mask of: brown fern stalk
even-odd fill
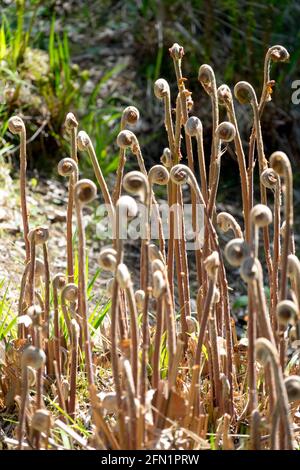
[[[92,201],[96,196],[97,190],[95,185],[92,181],[85,179],[77,181],[74,190],[76,214],[77,218],[78,236],[78,270],[79,274],[78,279],[79,311],[82,318],[82,328],[84,337],[85,359],[87,376],[89,387],[91,387],[94,383],[94,375],[92,361],[92,355],[88,323],[87,289],[86,274],[86,265],[85,261],[86,257],[86,249],[85,234],[83,222],[82,211],[83,206]]]
[[[72,220],[73,216],[74,200],[74,186],[78,180],[78,170],[76,173],[75,168],[70,175],[63,174],[63,176],[70,176],[69,183],[68,194],[67,217],[67,262],[68,282],[74,282],[73,245],[72,247],[73,235]],[[77,165],[78,164],[77,151],[77,137],[78,123],[73,113],[68,113],[65,122],[65,126],[70,135],[71,139],[71,158],[73,162]]]
[[[14,116],[9,119],[8,123],[8,127],[10,131],[14,134],[20,135],[20,188],[21,208],[23,223],[23,227],[25,246],[26,256],[25,263],[29,262],[30,256],[30,243],[28,239],[29,228],[28,215],[27,203],[26,196],[26,170],[27,166],[26,149],[26,130],[25,125],[20,116]]]

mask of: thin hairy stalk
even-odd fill
[[[23,232],[25,244],[26,257],[25,262],[26,264],[30,259],[30,244],[28,238],[29,229],[28,214],[27,204],[26,197],[26,170],[27,166],[26,149],[26,130],[25,125],[22,119],[18,116],[14,116],[9,119],[8,123],[8,127],[11,133],[20,135],[20,189],[21,209],[23,225]]]
[[[45,348],[47,353],[48,348],[49,334],[50,312],[50,270],[49,263],[48,250],[47,243],[43,243],[43,257],[45,274],[44,281],[44,287],[45,291],[44,296],[44,317],[43,317],[45,328],[46,326],[46,335],[45,333],[46,341]]]
[[[211,171],[211,181],[209,198],[208,205],[208,213],[210,218],[211,218],[215,209],[217,193],[219,182],[221,163],[221,158],[224,152],[221,150],[221,146],[222,142],[229,142],[234,139],[235,133],[235,129],[233,125],[229,122],[224,121],[217,127],[215,136],[216,146],[219,150],[217,155],[215,159],[211,163],[210,167]]]
[[[218,95],[219,103],[224,104],[226,107],[227,114],[230,121],[234,126],[235,130],[234,141],[238,163],[240,175],[242,196],[243,212],[245,228],[245,236],[247,242],[250,238],[249,211],[250,211],[249,202],[249,183],[247,173],[245,156],[239,131],[237,122],[233,100],[231,91],[227,85],[221,85],[217,90]]]
[[[288,258],[290,248],[291,236],[293,224],[293,181],[291,165],[289,160],[286,154],[282,152],[274,152],[270,158],[270,164],[272,168],[278,175],[284,179],[284,205],[285,225],[283,237],[283,243],[280,263],[281,267],[280,292],[279,297],[281,301],[285,300],[287,297],[287,280]],[[286,346],[284,336],[284,330],[282,326],[279,331],[280,351],[280,359],[282,368],[284,371],[286,355]]]
[[[169,50],[172,58],[176,75],[178,89],[180,97],[182,123],[185,127],[189,117],[189,111],[193,104],[191,97],[191,93],[185,88],[184,79],[182,74],[181,63],[184,53],[184,51],[182,47],[175,43]],[[185,132],[185,142],[189,169],[194,173],[194,163],[192,143],[191,136]],[[186,275],[185,276],[185,289],[188,289],[189,294],[188,277],[188,265],[186,255],[185,237],[183,237],[180,243],[181,245],[181,256],[183,260]],[[192,210],[192,227],[195,235],[197,231],[197,219],[196,196],[195,192],[193,190],[191,194]],[[201,277],[201,254],[199,249],[196,249],[195,256],[196,254],[196,263],[198,276]],[[190,317],[190,303],[188,298],[185,302],[185,315]],[[181,230],[184,234],[184,225]],[[181,192],[181,188],[179,188],[179,196]]]
[[[153,350],[152,367],[153,371],[152,378],[152,385],[153,389],[157,389],[159,384],[160,376],[160,367],[161,345],[161,340],[163,331],[164,319],[164,299],[161,298],[157,299],[156,314],[156,326]]]
[[[74,187],[78,180],[78,169],[76,173],[76,167],[70,175],[62,175],[65,176],[70,176],[69,182],[68,193],[67,216],[67,262],[68,282],[74,282],[73,246],[72,245],[73,235],[72,228],[72,224],[74,201]],[[68,131],[70,135],[71,141],[71,158],[77,167],[78,162],[77,153],[77,137],[78,123],[75,117],[72,113],[68,113],[65,122],[65,126]]]
[[[278,325],[276,313],[276,308],[279,298],[278,291],[279,293],[279,277],[278,275],[280,259],[280,217],[281,195],[281,188],[280,179],[276,172],[272,169],[268,167],[261,175],[261,181],[264,186],[272,191],[274,195],[274,223],[273,246],[273,277],[270,288],[270,292],[271,306],[270,311],[272,326],[276,342],[278,342]]]
[[[211,220],[208,215],[208,211],[204,200],[195,177],[188,167],[184,165],[177,165],[171,169],[170,178],[177,184],[181,185],[187,182],[192,185],[200,203],[203,206],[205,218],[207,225],[213,250],[214,250],[218,253],[220,261],[220,268],[219,272],[220,284],[220,295],[223,300],[224,315],[226,334],[226,344],[228,361],[227,364],[227,375],[230,385],[231,394],[233,393],[232,386],[232,359],[233,355],[232,348],[232,338],[230,316],[228,293],[228,288],[225,270],[221,252],[218,242],[218,238],[214,227]]]
[[[94,385],[94,375],[92,361],[92,355],[89,332],[88,321],[87,291],[86,272],[86,251],[85,232],[83,223],[82,210],[83,206],[93,200],[96,196],[97,191],[95,185],[92,181],[83,179],[77,182],[74,189],[75,203],[78,232],[78,277],[79,311],[82,318],[82,328],[84,337],[85,359],[87,377],[89,386]]]
[[[205,91],[210,97],[212,106],[212,134],[211,157],[211,163],[209,175],[209,189],[211,189],[213,183],[212,176],[212,170],[214,163],[217,158],[219,151],[219,146],[216,140],[216,131],[219,124],[218,96],[215,75],[213,70],[208,64],[204,64],[199,68],[198,79]]]
[[[253,111],[254,119],[254,127],[256,136],[259,170],[259,177],[268,167],[268,163],[265,157],[264,152],[263,138],[262,137],[258,104],[256,94],[252,86],[246,82],[238,82],[235,87],[234,92],[237,99],[243,104],[250,103]],[[273,275],[273,266],[270,249],[270,240],[268,226],[263,228],[264,247],[266,260],[270,282],[272,281]],[[267,205],[267,195],[265,187],[260,180],[260,188],[261,204]]]
[[[138,360],[139,348],[139,338],[138,315],[137,308],[133,289],[133,285],[130,279],[126,288],[126,293],[129,307],[130,317],[130,325],[131,349],[131,362],[132,372],[134,383],[135,389],[138,398],[139,388]]]
[[[60,290],[64,287],[66,282],[64,274],[57,274],[53,279],[52,283],[53,291],[54,318],[54,355],[57,366],[58,377],[60,377],[62,370],[62,366],[60,354],[60,349],[61,337],[59,323],[59,301],[58,294]]]
[[[264,62],[264,79],[263,84],[262,91],[259,103],[259,117],[261,117],[266,103],[271,100],[272,88],[276,82],[270,80],[270,71],[271,61],[278,62],[283,62],[288,61],[289,57],[288,51],[283,47],[279,45],[270,47],[266,54]],[[251,210],[253,203],[253,172],[255,164],[254,160],[255,144],[256,132],[255,127],[253,127],[250,138],[249,147],[248,170],[249,192],[249,210]]]

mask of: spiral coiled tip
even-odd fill
[[[83,205],[87,204],[91,202],[96,198],[97,192],[97,188],[95,184],[95,183],[88,179],[83,179],[79,181],[75,185],[74,189],[75,199],[76,200]]]
[[[152,293],[153,297],[157,299],[161,297],[165,291],[166,287],[166,284],[164,276],[161,270],[159,270],[161,269],[154,271],[152,275]]]
[[[138,121],[140,117],[140,115],[139,111],[136,107],[132,106],[129,106],[125,108],[123,112],[123,118],[124,122],[130,125],[135,125]]]
[[[69,176],[76,171],[77,167],[77,165],[75,161],[71,158],[63,158],[58,164],[57,169],[60,176],[67,177]]]
[[[216,279],[217,273],[220,265],[220,261],[218,252],[214,251],[204,260],[204,265],[209,279]]]
[[[273,62],[286,62],[289,60],[290,56],[289,51],[288,53],[287,49],[280,45],[276,45],[274,46],[273,46],[269,49],[267,54],[268,54]]]
[[[154,84],[154,93],[157,99],[162,99],[167,96],[170,96],[170,88],[168,83],[165,79],[159,78],[161,79],[156,80]]]
[[[39,432],[46,433],[49,429],[51,425],[51,415],[49,411],[45,409],[37,409],[33,415],[32,418],[31,423],[31,427],[35,430]]]
[[[278,176],[276,172],[271,168],[267,168],[261,173],[260,180],[264,187],[265,186],[267,188],[272,190],[275,189],[276,185],[278,181]]]
[[[299,401],[300,399],[300,377],[296,375],[291,375],[284,380],[285,385],[289,402]]]
[[[263,204],[257,204],[251,209],[250,216],[252,223],[258,227],[262,228],[267,226],[272,223],[272,213],[269,207]]]
[[[77,144],[78,148],[80,151],[84,151],[90,146],[91,142],[90,138],[86,132],[85,131],[81,131],[78,133],[77,140]]]
[[[185,125],[185,131],[187,134],[188,135],[192,137],[196,136],[200,134],[201,135],[203,131],[203,129],[201,121],[198,117],[194,116],[191,116],[187,121]]]
[[[225,257],[230,265],[237,267],[241,266],[243,259],[249,255],[249,248],[244,239],[236,238],[228,242],[226,246],[224,251]]]
[[[186,168],[185,165],[178,164],[173,167],[170,172],[170,178],[172,181],[173,182],[178,185],[182,185],[187,183],[189,179],[188,173]]]
[[[32,244],[33,240],[37,245],[46,243],[49,239],[49,231],[48,227],[43,226],[39,226],[34,229],[30,230],[28,234],[28,239]]]
[[[234,94],[237,100],[242,104],[248,104],[252,102],[255,96],[255,93],[253,88],[248,82],[244,81],[240,81],[235,85],[234,90]]]
[[[273,170],[280,176],[285,176],[287,169],[290,168],[290,162],[287,155],[284,152],[280,151],[276,151],[271,155],[270,160],[270,165]]]
[[[24,350],[22,354],[22,367],[30,367],[36,370],[40,368],[45,364],[46,360],[46,356],[43,350],[39,348],[32,346],[27,346]]]
[[[116,265],[117,251],[114,249],[110,247],[104,247],[101,251],[99,255],[98,262],[100,267],[105,270],[113,272],[114,270],[115,272]]]
[[[250,283],[257,279],[258,277],[259,272],[256,259],[252,257],[249,256],[244,259],[243,260],[241,264],[240,273],[240,274],[242,278],[246,283]]]
[[[78,294],[78,288],[76,284],[72,283],[69,283],[65,285],[62,291],[62,299],[64,299],[70,302],[74,302],[77,300]]]
[[[20,134],[25,130],[25,126],[24,122],[21,117],[17,116],[13,116],[9,119],[8,123],[8,127],[11,133],[14,134]]]
[[[120,148],[125,149],[132,146],[133,145],[135,141],[137,141],[136,137],[134,133],[128,130],[123,130],[118,134],[117,139],[117,144]]]
[[[232,102],[232,94],[230,89],[226,84],[222,84],[217,90],[217,93],[218,101],[220,105],[226,105]]]
[[[130,194],[137,195],[141,195],[141,194],[145,195],[148,189],[148,181],[146,176],[142,173],[138,171],[132,171],[128,173],[124,176],[123,183],[123,188]]]
[[[280,324],[284,326],[285,326],[289,324],[294,323],[297,318],[298,314],[298,308],[296,304],[292,301],[290,300],[283,300],[278,303],[276,309],[276,313]]]
[[[224,142],[229,142],[233,140],[236,134],[236,131],[234,125],[229,122],[225,121],[218,125],[216,132],[217,137]]]
[[[128,288],[131,282],[131,278],[127,265],[123,263],[120,263],[117,268],[116,274],[116,278],[122,290]]]
[[[164,147],[163,153],[160,159],[161,163],[167,168],[171,168],[173,164],[172,155],[170,149],[166,147],[165,149]]]
[[[174,43],[171,48],[169,48],[170,55],[173,59],[177,60],[181,60],[183,58],[184,54],[184,48],[177,43]]]
[[[54,289],[59,290],[59,291],[63,289],[66,285],[66,279],[64,274],[62,273],[57,273],[54,277],[52,281],[52,282]]]
[[[168,183],[169,179],[169,173],[167,169],[163,166],[161,165],[154,165],[150,170],[148,174],[148,178],[150,183],[153,184],[161,185],[165,185]]]
[[[74,114],[70,112],[66,115],[65,124],[66,129],[69,130],[69,131],[78,127],[78,122]]]
[[[213,70],[211,66],[207,64],[204,64],[200,66],[198,74],[198,80],[201,84],[205,91],[209,94],[211,94],[215,85],[215,75]]]

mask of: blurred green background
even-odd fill
[[[300,54],[300,3],[295,0],[271,0],[263,2],[238,0],[176,0],[80,1],[7,0],[1,2],[0,53],[0,158],[14,162],[18,141],[7,130],[8,118],[15,113],[21,113],[27,125],[29,144],[29,167],[47,171],[56,167],[57,160],[67,155],[68,146],[63,127],[64,117],[68,111],[74,111],[80,122],[80,127],[90,134],[103,170],[107,174],[115,170],[117,163],[117,151],[115,144],[122,109],[130,103],[140,108],[141,120],[136,130],[148,164],[159,161],[162,150],[167,143],[163,125],[162,106],[153,95],[153,82],[161,76],[170,82],[175,106],[176,90],[175,75],[167,49],[176,41],[185,48],[183,67],[188,87],[193,93],[194,113],[203,120],[205,145],[209,150],[211,129],[209,100],[197,81],[198,67],[205,62],[214,67],[218,85],[226,82],[231,88],[241,79],[250,81],[259,95],[261,91],[264,55],[268,47],[280,43],[290,51],[290,63],[272,66],[271,78],[276,80],[272,101],[267,105],[262,122],[266,154],[278,149],[283,150],[290,156],[296,173],[298,169],[300,142],[299,124],[300,106],[292,103],[292,82],[300,78],[299,66]],[[251,122],[250,109],[236,105],[240,128],[246,147],[248,141]],[[228,174],[228,185],[235,187],[229,161],[224,167]],[[88,170],[89,164],[84,159],[82,164]]]

